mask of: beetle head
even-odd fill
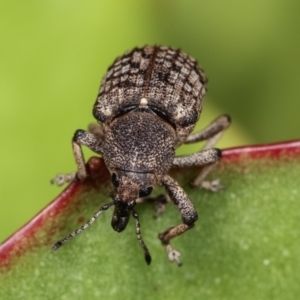
[[[138,198],[146,197],[150,195],[152,191],[153,187],[156,182],[154,174],[148,173],[141,173],[122,171],[118,170],[118,171],[112,173],[112,181],[114,188],[114,201],[115,207],[113,215],[111,224],[114,230],[118,232],[123,231],[126,227],[130,218],[130,214],[134,207]]]

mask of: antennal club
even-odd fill
[[[88,222],[83,225],[83,226],[67,235],[52,246],[51,252],[53,252],[57,250],[61,247],[67,242],[71,239],[75,237],[86,229],[101,215],[103,211],[105,211],[115,203],[113,202],[106,204],[101,207]]]
[[[141,235],[140,226],[139,217],[136,211],[134,210],[132,210],[132,215],[135,219],[136,231],[136,235],[139,243],[144,253],[145,259],[147,264],[150,265],[151,261],[151,257],[147,247],[144,242]]]

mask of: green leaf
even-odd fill
[[[194,228],[173,241],[175,248],[181,252],[183,263],[181,268],[167,260],[167,256],[157,237],[158,233],[173,225],[180,223],[180,217],[175,207],[169,203],[165,212],[157,219],[153,219],[153,208],[149,205],[138,205],[142,234],[152,256],[152,262],[150,266],[145,263],[143,255],[136,239],[134,221],[130,221],[126,230],[120,234],[113,231],[110,225],[112,209],[104,212],[90,228],[69,242],[56,252],[50,253],[52,244],[88,220],[100,206],[109,201],[109,176],[102,160],[98,158],[92,158],[88,164],[90,179],[83,183],[75,182],[71,184],[51,203],[35,217],[0,246],[0,299],[109,299],[234,299],[296,299],[300,292],[299,284],[300,280],[299,270],[300,260],[299,226],[300,214],[299,206],[300,192],[299,184],[300,164],[300,140],[286,143],[223,150],[223,158],[217,169],[208,178],[213,179],[219,178],[226,188],[217,193],[189,188],[188,182],[200,171],[194,168],[190,169],[173,170],[172,175],[186,190],[196,207],[200,217]],[[157,189],[156,194],[162,193],[162,189]]]

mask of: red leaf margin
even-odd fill
[[[35,248],[41,246],[35,236],[38,232],[45,224],[49,218],[65,212],[72,200],[72,197],[76,196],[86,183],[78,182],[73,182],[66,187],[60,195],[59,195],[34,217],[2,243],[0,245],[0,270],[4,267],[8,267],[12,265],[12,257],[19,257],[31,248]],[[300,156],[300,140],[293,140],[284,142],[229,148],[222,151],[222,164],[235,163],[238,161],[245,159],[245,157],[253,159],[261,159],[265,158],[274,159],[281,159],[285,157],[296,157]],[[87,166],[89,177],[89,183],[98,186],[104,184],[109,177],[109,173],[102,159],[98,157],[93,157],[88,160]],[[53,230],[49,230],[49,235],[53,235]],[[31,239],[30,248],[28,246],[28,241]]]

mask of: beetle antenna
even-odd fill
[[[139,217],[136,211],[134,210],[132,210],[132,214],[135,219],[136,231],[136,235],[139,243],[144,253],[145,259],[147,264],[150,265],[151,261],[151,257],[147,247],[144,242],[141,235],[140,226]]]
[[[57,250],[67,242],[71,239],[75,237],[90,226],[102,213],[104,211],[105,211],[115,203],[113,202],[112,202],[102,206],[94,215],[90,220],[81,227],[80,228],[75,230],[57,242],[52,246],[51,252],[53,252]]]

